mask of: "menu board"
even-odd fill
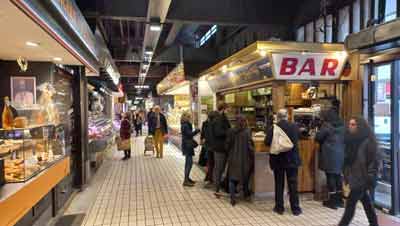
[[[211,79],[208,80],[210,86],[213,91],[217,92],[223,89],[235,87],[252,82],[263,80],[272,77],[272,73],[271,69],[268,65],[268,58],[264,58],[244,66],[231,71],[228,69],[225,73],[221,71],[214,72],[209,75]]]

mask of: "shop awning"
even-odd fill
[[[57,0],[42,1],[26,0],[10,0],[37,24],[66,49],[88,69],[88,73],[98,75],[100,71],[99,68],[101,67],[100,60],[101,53],[94,35],[86,21],[76,5],[74,1],[66,0],[61,1]]]
[[[219,92],[229,89],[242,88],[246,86],[256,86],[263,83],[271,82],[271,80],[295,80],[299,81],[316,80],[351,79],[340,76],[346,60],[347,56],[343,44],[302,43],[296,42],[265,41],[258,41],[215,65],[201,74],[201,79],[206,80],[214,92]],[[324,69],[333,65],[336,66],[333,73],[323,73]],[[283,70],[287,72],[294,70],[281,76],[283,65],[287,65]],[[285,60],[289,60],[287,64],[284,64]]]
[[[183,94],[188,95],[190,90],[189,87],[189,81],[185,80],[185,75],[184,64],[180,63],[157,85],[157,93],[160,95],[179,95]]]
[[[376,26],[371,27],[363,30],[357,33],[351,34],[346,38],[345,42],[345,46],[347,50],[351,51],[356,50],[369,49],[372,51],[381,51],[393,48],[400,46],[400,18],[392,21]]]

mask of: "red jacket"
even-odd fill
[[[124,119],[121,122],[120,131],[120,135],[121,139],[129,139],[131,136],[131,125],[129,121],[130,120]]]

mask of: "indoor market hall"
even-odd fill
[[[111,0],[0,0],[0,156],[0,226],[312,226],[400,226],[400,0]]]

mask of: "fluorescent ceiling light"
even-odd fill
[[[58,61],[58,62],[62,61],[62,58],[58,57],[54,57],[53,59],[54,61]]]
[[[147,48],[145,51],[145,54],[148,55],[153,55],[154,52],[153,51],[151,48]]]
[[[135,88],[138,89],[149,89],[149,85],[135,85]]]
[[[40,44],[36,42],[28,41],[25,43],[27,46],[34,47],[38,47]]]
[[[161,24],[155,23],[151,24],[150,25],[150,31],[161,31]]]

